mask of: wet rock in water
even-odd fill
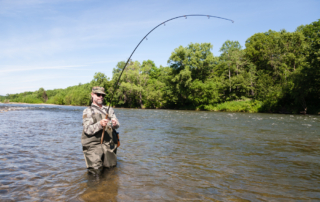
[[[1,109],[0,108],[0,113],[5,112],[12,111],[23,110],[28,108],[18,107],[6,107]]]
[[[0,189],[0,194],[4,194],[8,193],[8,190],[2,189],[1,191]]]

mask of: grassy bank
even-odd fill
[[[260,110],[263,102],[257,101],[246,100],[242,100],[240,101],[232,101],[219,104],[215,105],[211,105],[203,106],[195,108],[194,107],[186,108],[181,108],[177,110],[194,110],[209,111],[213,111],[234,112],[247,112],[252,113],[263,112]],[[62,104],[57,104],[47,103],[49,102],[44,103],[40,100],[34,99],[24,99],[24,101],[22,102],[4,102],[2,103],[13,104],[34,104],[55,105],[60,105]],[[80,106],[78,105],[67,105],[70,106]],[[61,105],[66,105],[64,104],[63,104]]]
[[[204,111],[225,112],[238,112],[257,113],[261,113],[266,112],[270,113],[291,114],[301,114],[300,112],[294,111],[277,111],[279,112],[272,111],[266,111],[265,107],[263,103],[263,102],[255,100],[256,101],[248,100],[240,100],[236,101],[231,101],[214,105],[209,105],[197,107],[193,107],[177,108],[174,110],[189,110]],[[9,104],[25,104],[46,105],[54,105],[75,106],[88,106],[86,105],[75,105],[57,104],[53,104],[46,102],[47,103],[39,102],[34,102],[34,100],[31,100],[31,102],[1,102],[0,100],[0,103]],[[125,107],[119,107],[121,108],[136,109],[140,109],[136,107],[133,108]],[[319,113],[310,113],[312,114],[316,114],[320,115],[320,111]],[[155,109],[153,108],[142,108],[145,109]],[[118,106],[114,106],[115,109]],[[155,108],[158,109],[162,109],[160,108]]]
[[[244,100],[240,100],[242,101],[233,101],[225,102],[220,104],[214,105],[210,105],[204,106],[204,110],[212,111],[216,111],[235,112],[246,112],[253,113],[262,112],[261,110],[263,103],[260,101]]]

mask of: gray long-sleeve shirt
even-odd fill
[[[103,128],[100,124],[100,122],[94,123],[92,116],[93,113],[91,112],[94,112],[94,114],[102,114],[102,117],[106,117],[105,116],[108,110],[108,107],[104,106],[100,107],[94,104],[92,104],[91,107],[86,108],[83,112],[83,128],[84,132],[88,135],[92,135],[99,131],[103,129]],[[110,107],[108,115],[108,119],[111,120],[116,120],[117,124],[112,127],[115,129],[119,128],[120,124],[114,112],[113,108]]]

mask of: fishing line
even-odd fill
[[[179,18],[183,18],[187,19],[187,17],[203,16],[208,17],[209,20],[212,16],[212,18],[216,18],[224,20],[231,21],[233,24],[234,22],[234,21],[230,19],[220,17],[216,16],[199,14],[193,14],[189,15],[184,15],[175,17],[167,20],[159,24],[146,34],[141,40],[135,48],[131,54],[123,68],[117,81],[114,86],[114,88],[109,104],[107,111],[106,120],[108,117],[109,111],[112,100],[113,100],[114,94],[119,84],[120,79],[124,71],[132,56],[141,43],[146,39],[147,41],[147,36],[157,28],[162,25],[166,26],[165,25],[165,23]],[[101,147],[102,153],[104,151],[102,146],[104,137],[105,127],[103,127],[103,132],[101,138]],[[112,121],[111,123],[111,128],[112,126]]]
[[[188,15],[184,15],[175,17],[167,20],[159,24],[146,34],[141,40],[135,48],[131,54],[123,68],[117,81],[114,86],[114,88],[109,104],[108,108],[108,112],[106,113],[109,113],[110,106],[114,96],[114,94],[116,90],[119,85],[119,82],[122,75],[124,71],[132,56],[141,43],[146,39],[147,41],[147,36],[157,28],[162,25],[166,26],[165,25],[165,23],[179,18],[183,18],[187,19],[187,17],[197,17],[201,16],[208,17],[209,20],[212,16],[212,18],[216,18],[224,20],[231,21],[233,24],[234,22],[234,21],[230,19],[225,18],[217,16],[208,15],[200,14],[192,14]]]

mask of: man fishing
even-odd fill
[[[105,96],[104,88],[100,87],[93,87],[91,95],[92,97],[92,105],[83,111],[83,127],[82,140],[83,150],[88,170],[92,173],[96,173],[100,171],[103,167],[111,167],[116,165],[116,149],[120,142],[118,141],[117,134],[114,129],[116,129],[119,127],[119,123],[116,117],[112,108],[103,106],[104,94]],[[188,16],[201,16],[217,18],[230,21],[233,23],[234,21],[232,20],[215,16],[199,14],[188,15],[178,16],[165,21],[161,23],[155,27],[145,35],[135,48],[131,54],[127,61],[123,67],[118,79],[115,83],[114,90],[111,96],[110,103],[112,102],[115,91],[120,83],[120,79],[132,56],[141,43],[145,40],[150,33],[160,26],[172,20],[180,18],[186,18],[186,20]],[[103,136],[105,131],[107,135]],[[106,116],[106,118],[102,117]]]
[[[113,109],[109,106],[107,107],[103,105],[104,96],[106,95],[105,91],[103,87],[92,87],[91,98],[92,103],[90,107],[86,108],[83,112],[83,130],[81,140],[85,161],[89,172],[93,174],[100,174],[104,166],[108,168],[116,166],[117,162],[116,151],[118,141],[116,129],[120,126],[118,119],[117,119]]]

